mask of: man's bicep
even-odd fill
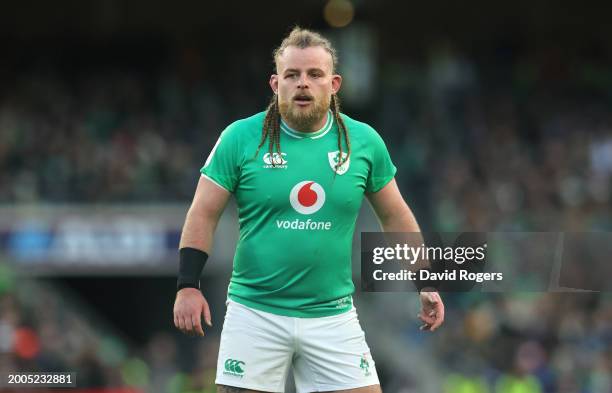
[[[199,180],[193,200],[187,214],[180,241],[179,248],[190,247],[210,253],[211,251],[213,234],[230,195],[227,190],[217,185],[207,178],[202,175]]]
[[[217,183],[205,176],[200,176],[194,197],[191,209],[195,211],[198,214],[202,214],[215,219],[218,219],[221,215],[231,195],[229,191]]]
[[[381,221],[384,221],[390,217],[401,212],[407,206],[401,194],[394,178],[385,185],[385,186],[376,192],[372,193],[367,193],[366,195],[376,214]]]

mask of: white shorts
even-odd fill
[[[297,393],[348,389],[379,384],[377,373],[354,307],[348,312],[333,316],[314,318],[301,318],[282,316],[253,309],[228,299],[227,310],[222,331],[217,365],[216,384],[269,392],[283,392],[290,367],[292,364]]]

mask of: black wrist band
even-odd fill
[[[184,247],[179,250],[179,270],[177,282],[177,290],[184,288],[190,288],[188,287],[199,289],[200,287],[200,276],[208,258],[208,254],[206,252],[196,249],[188,247]]]

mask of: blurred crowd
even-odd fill
[[[449,231],[476,230],[482,231],[509,230],[536,231],[581,230],[609,230],[612,224],[611,199],[612,173],[612,151],[611,72],[602,65],[596,66],[581,58],[559,59],[555,51],[540,50],[537,57],[524,53],[493,57],[483,64],[469,58],[449,44],[442,44],[433,49],[420,66],[399,62],[381,74],[383,99],[376,122],[392,150],[405,196],[424,208],[415,210],[434,230]]]
[[[440,44],[418,59],[403,54],[378,65],[377,86],[366,107],[345,106],[346,114],[372,124],[383,137],[398,168],[397,181],[424,229],[446,231],[608,231],[612,229],[612,73],[603,63],[577,58],[561,63],[554,52],[500,54],[494,62],[471,56],[448,44]],[[199,51],[184,50],[173,65],[144,70],[118,67],[85,68],[72,73],[52,67],[34,68],[8,75],[0,71],[0,204],[67,203],[187,202],[193,194],[198,172],[221,130],[232,121],[264,109],[270,94],[266,85],[270,63],[268,52],[240,53],[215,69]],[[430,363],[437,360],[436,381],[444,393],[612,393],[612,299],[606,294],[455,294],[447,298],[448,324],[428,340],[411,325],[398,332],[408,350],[428,349]],[[202,356],[182,367],[175,336],[159,331],[141,348],[89,319],[87,310],[66,306],[56,290],[37,286],[16,286],[7,281],[0,291],[0,369],[78,371],[81,386],[135,386],[147,392],[212,391],[218,339],[211,337],[198,341]],[[398,365],[382,360],[377,362],[386,392],[417,392],[416,375],[398,373]],[[363,306],[362,315],[376,311]]]
[[[438,331],[439,337],[428,342],[425,350],[432,353],[438,368],[445,370],[441,379],[442,393],[562,393],[612,392],[612,297],[589,294],[565,293],[529,293],[500,295],[465,293],[445,296],[450,326]],[[412,346],[418,346],[422,338],[413,333],[408,335]]]
[[[411,320],[418,310],[417,305],[407,312],[395,294],[371,294],[365,303],[359,305],[361,319],[369,328],[366,332],[374,357],[378,354],[377,369],[383,376],[385,392],[494,393],[612,393],[612,298],[609,294],[549,293],[444,293],[446,313],[444,326],[432,334],[423,334]],[[385,321],[389,327],[385,328],[379,321]],[[408,296],[407,304],[413,303]]]
[[[378,66],[377,87],[369,92],[369,104],[359,107],[344,107],[347,114],[372,124],[383,136],[397,165],[399,185],[425,227],[440,230],[607,230],[612,226],[611,211],[612,147],[611,76],[603,64],[580,61],[552,64],[555,53],[532,58],[520,52],[491,65],[471,59],[449,44],[439,44],[423,58],[388,60]],[[266,80],[270,70],[269,55],[265,51],[244,53],[239,62],[230,57],[222,70],[196,50],[185,50],[172,65],[142,71],[117,66],[78,70],[69,76],[57,69],[41,67],[2,78],[6,82],[0,94],[0,203],[182,201],[191,198],[199,170],[222,128],[233,121],[264,109],[270,95]]]
[[[11,277],[11,271],[0,264],[0,271],[5,279],[0,284],[0,373],[20,371],[35,372],[65,372],[76,373],[75,382],[79,389],[103,388],[116,389],[124,387],[134,388],[133,393],[145,392],[157,393],[216,392],[214,380],[219,342],[215,335],[208,335],[205,340],[191,341],[189,350],[185,351],[190,359],[179,358],[178,353],[181,343],[176,334],[165,331],[146,332],[147,342],[141,347],[122,334],[116,326],[109,325],[107,320],[79,301],[78,297],[62,288],[31,280],[17,280]],[[190,366],[180,368],[186,362]]]

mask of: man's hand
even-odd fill
[[[195,288],[183,288],[177,292],[173,313],[175,326],[185,334],[192,336],[197,335],[204,336],[201,320],[202,320],[202,314],[207,325],[212,327],[211,316],[208,303],[200,291]]]
[[[419,328],[422,330],[433,332],[444,322],[444,305],[440,296],[439,293],[432,289],[424,288],[420,294],[420,298],[422,307],[421,311],[418,315],[418,317],[424,324]]]

